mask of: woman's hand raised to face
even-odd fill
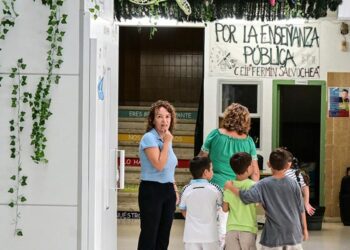
[[[164,133],[163,138],[163,142],[166,143],[166,142],[169,143],[173,140],[173,136],[169,130],[166,130]]]

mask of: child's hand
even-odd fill
[[[305,209],[307,213],[311,216],[315,213],[315,208],[310,205],[309,203],[305,203]]]
[[[307,229],[304,229],[303,232],[303,240],[306,241],[309,239],[309,234]]]
[[[180,196],[178,191],[175,192],[176,196],[176,205],[179,205],[180,201]]]
[[[228,190],[226,189],[230,190],[234,187],[232,181],[229,180],[228,182],[227,180],[224,186],[224,190]]]

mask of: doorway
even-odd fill
[[[168,101],[173,104],[176,110],[177,122],[174,133],[173,148],[178,160],[178,165],[175,178],[178,186],[187,183],[190,176],[188,169],[189,161],[199,150],[203,139],[203,92],[204,70],[204,27],[158,27],[154,35],[150,38],[151,27],[119,26],[119,73],[118,138],[119,148],[125,150],[125,181],[126,189],[118,193],[118,217],[138,217],[137,193],[140,173],[140,163],[138,153],[139,142],[145,132],[145,123],[150,105],[159,99]]]
[[[273,81],[274,94],[273,107],[273,148],[280,147],[287,147],[299,161],[301,167],[309,173],[311,181],[310,186],[310,203],[314,205],[323,205],[324,200],[323,185],[324,154],[325,120],[324,114],[325,102],[325,81],[311,81],[303,85],[295,84],[295,81]]]

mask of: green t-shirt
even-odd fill
[[[255,233],[258,231],[256,213],[256,204],[252,203],[247,205],[244,204],[239,197],[228,190],[224,190],[224,197],[223,201],[229,203],[229,213],[227,221],[227,231],[233,231],[231,230],[240,231]],[[250,179],[247,179],[242,181],[236,181],[238,180],[233,181],[234,185],[240,189],[244,190],[248,189],[253,186],[255,182]]]
[[[216,184],[223,188],[226,181],[235,179],[235,174],[230,166],[230,159],[233,154],[240,152],[245,152],[251,155],[253,160],[257,160],[257,156],[256,149],[253,139],[249,136],[243,139],[241,138],[237,138],[221,133],[218,129],[214,129],[206,138],[201,150],[208,153],[212,162],[214,175],[211,182]]]

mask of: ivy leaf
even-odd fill
[[[51,25],[47,31],[47,33],[51,35],[53,30],[53,27]]]
[[[21,203],[22,202],[28,201],[27,200],[23,195],[20,199]]]
[[[19,58],[17,62],[20,64],[24,63],[23,62],[23,58],[20,58],[20,60]]]
[[[7,191],[10,193],[14,193],[14,189],[12,188],[11,188]]]
[[[12,180],[16,180],[16,175],[14,175],[9,178]]]
[[[17,236],[23,236],[23,233],[21,229],[18,229],[16,233]]]
[[[20,131],[21,133],[24,127],[22,126],[18,127],[20,128]],[[23,119],[23,121],[24,121],[24,120]]]
[[[14,202],[10,202],[8,205],[12,208],[14,207]]]
[[[62,24],[66,24],[67,22],[66,23],[67,15],[68,14],[63,14],[62,17],[61,22]]]
[[[11,132],[15,130],[14,126],[10,126],[10,130]]]

